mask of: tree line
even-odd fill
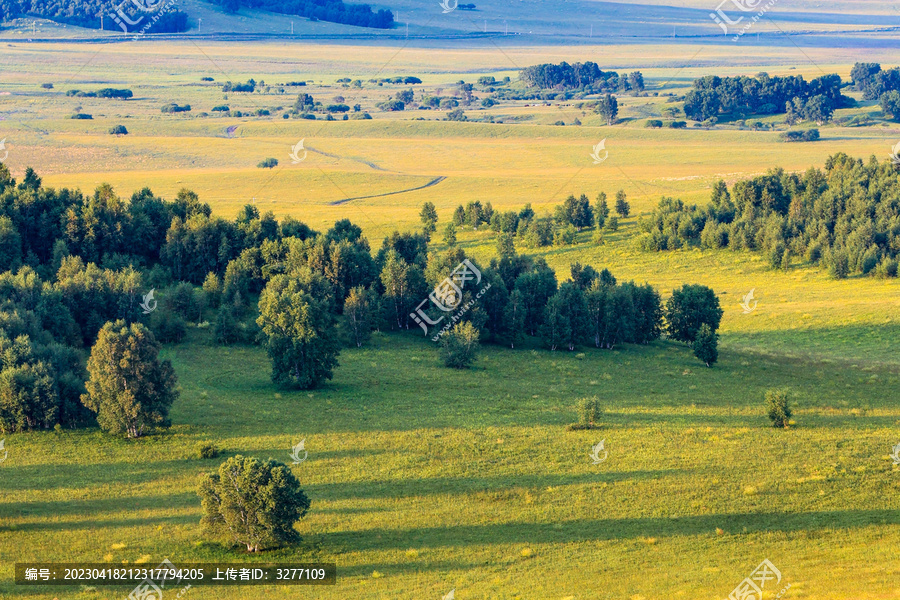
[[[494,231],[520,240],[528,248],[537,248],[550,245],[567,246],[576,243],[578,232],[596,227],[596,242],[602,242],[603,231],[617,231],[620,218],[627,218],[632,210],[623,189],[616,193],[614,208],[616,215],[612,215],[605,192],[600,192],[593,206],[586,194],[568,196],[563,203],[554,207],[552,215],[538,216],[529,203],[518,211],[495,211],[489,201],[484,205],[478,200],[457,207],[444,231],[444,241],[452,245],[456,243],[457,228],[470,227],[476,230],[483,225],[487,225]],[[437,212],[432,203],[425,203],[420,216],[427,232],[435,232],[437,224]]]
[[[283,14],[295,15],[312,19],[363,27],[387,29],[394,26],[394,17],[390,10],[380,9],[376,12],[367,4],[347,4],[340,0],[206,0],[212,4],[220,6],[227,12],[233,13],[242,8],[249,8]]]
[[[689,118],[700,121],[718,117],[724,114],[739,118],[754,114],[776,114],[788,112],[821,124],[830,120],[834,110],[848,105],[852,101],[841,93],[841,77],[835,74],[821,76],[808,82],[802,76],[774,77],[763,72],[754,77],[741,76],[733,77],[705,76],[694,81],[693,88],[685,97],[684,112]]]
[[[801,175],[774,168],[764,175],[737,182],[730,189],[722,180],[715,185],[708,205],[701,207],[670,198],[663,198],[651,216],[638,221],[643,233],[640,243],[644,249],[658,251],[694,246],[762,251],[773,268],[787,268],[798,259],[825,266],[834,277],[843,278],[854,273],[896,278],[900,251],[900,181],[896,165],[889,161],[854,159],[841,152],[828,158],[824,170],[811,168]]]
[[[116,0],[0,0],[0,22],[27,16],[38,17],[86,28],[101,29],[101,14],[105,15],[105,28],[116,28],[109,15],[114,14],[120,2]],[[172,10],[161,15],[153,22],[153,33],[176,33],[188,30],[187,14],[179,10]]]

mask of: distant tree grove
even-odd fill
[[[393,27],[394,21],[393,15],[390,10],[381,9],[376,12],[367,4],[347,4],[340,0],[207,0],[211,3],[222,7],[228,12],[235,12],[242,8],[249,8],[277,13],[294,15],[324,21],[371,28],[387,29]]]
[[[835,278],[843,278],[854,273],[884,277],[897,277],[900,254],[900,177],[893,160],[878,161],[874,156],[866,162],[839,152],[827,159],[824,171],[812,167],[804,173],[788,173],[781,169],[770,170],[767,174],[736,182],[730,189],[723,181],[715,184],[709,205],[699,207],[671,198],[663,198],[653,213],[638,223],[643,232],[639,243],[645,250],[664,251],[688,246],[760,251],[773,268],[789,268],[794,260],[824,265]]]
[[[101,14],[105,15],[104,25],[106,29],[118,30],[119,26],[114,23],[110,15],[115,13],[120,4],[119,0],[0,0],[0,22],[26,16],[38,17],[87,28],[101,29]],[[159,15],[153,22],[152,30],[156,33],[174,33],[186,31],[188,27],[188,14],[179,10],[170,10]],[[137,31],[151,19],[146,18],[134,26],[126,24],[131,32]]]

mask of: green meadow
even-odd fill
[[[247,202],[280,216],[291,215],[322,231],[343,217],[360,225],[376,250],[391,231],[417,229],[422,202],[436,203],[440,231],[457,205],[477,200],[503,210],[531,205],[542,214],[572,194],[626,191],[634,213],[599,245],[584,231],[575,246],[518,251],[543,256],[564,281],[573,262],[609,268],[618,279],[652,283],[666,297],[682,283],[705,283],[718,293],[724,310],[719,364],[706,369],[684,345],[662,340],[648,346],[549,352],[530,340],[516,351],[486,344],[472,370],[442,368],[434,344],[418,334],[376,334],[369,346],[343,349],[333,380],[311,392],[282,391],[271,384],[269,360],[261,347],[214,345],[210,329],[191,327],[185,342],[164,347],[182,388],[167,431],[130,441],[90,430],[5,435],[8,458],[0,467],[0,597],[92,600],[127,597],[129,588],[26,588],[12,585],[13,563],[31,561],[138,563],[239,561],[334,562],[339,567],[336,587],[192,587],[184,599],[266,598],[438,600],[454,589],[459,600],[575,600],[672,598],[722,600],[766,557],[782,572],[783,599],[900,599],[900,471],[888,454],[900,440],[900,282],[870,278],[831,279],[818,267],[796,261],[788,271],[772,271],[757,254],[702,250],[647,254],[636,248],[637,220],[666,195],[704,204],[716,180],[735,181],[777,167],[801,172],[838,152],[885,160],[900,133],[871,101],[835,116],[869,115],[870,127],[824,126],[819,143],[781,144],[776,130],[756,131],[726,123],[712,129],[652,130],[643,126],[670,105],[663,94],[683,94],[701,74],[847,74],[862,56],[893,66],[889,52],[818,50],[806,58],[794,49],[747,48],[734,67],[734,46],[626,46],[444,49],[249,43],[70,44],[6,43],[0,74],[0,131],[16,178],[33,165],[47,185],[91,191],[106,181],[124,198],[146,186],[169,200],[184,186],[229,219]],[[467,112],[470,122],[448,122],[439,111],[381,112],[375,105],[405,86],[343,87],[336,79],[416,75],[429,92],[486,74],[515,77],[519,65],[586,58],[620,71],[642,69],[651,96],[620,98],[620,123],[608,127],[573,101],[519,101]],[[290,448],[304,438],[310,459],[292,468],[312,501],[299,546],[251,556],[207,542],[201,532],[197,477],[237,453],[290,462]],[[313,121],[280,118],[300,92],[361,105],[373,120]],[[763,394],[770,388],[789,388],[795,425],[786,430],[771,429],[764,410]],[[597,395],[605,409],[600,430],[570,432],[576,398]],[[495,233],[463,229],[459,245],[482,262],[495,255]],[[67,97],[65,91],[127,86],[135,95],[128,101]],[[265,80],[270,92],[223,96],[222,81]],[[211,108],[224,104],[241,111],[270,110],[270,117],[216,117]],[[225,449],[219,460],[196,459],[195,445],[209,439]],[[609,455],[600,465],[591,463],[591,448],[603,439]],[[589,153],[604,139],[609,159],[595,165]],[[308,157],[293,165],[288,152],[302,139]],[[752,289],[760,303],[746,315],[739,301]],[[161,105],[192,104],[191,113],[162,114]],[[430,188],[399,194],[439,177],[447,178]],[[268,156],[280,161],[272,170],[255,167]],[[310,81],[280,94],[278,83]],[[118,123],[128,127],[127,137],[107,133]],[[75,111],[94,115],[92,121],[68,119]]]

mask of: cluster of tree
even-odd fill
[[[671,250],[687,245],[762,251],[773,268],[788,268],[795,257],[801,257],[812,264],[824,263],[834,277],[843,278],[852,273],[873,274],[883,277],[896,277],[900,252],[900,179],[891,161],[879,162],[874,156],[867,162],[840,153],[828,158],[824,171],[812,168],[800,175],[775,168],[762,176],[736,182],[730,190],[724,182],[715,184],[710,204],[702,208],[664,197],[652,215],[638,223],[644,232],[640,245],[648,250]]]
[[[382,102],[377,104],[378,108],[385,111],[401,111],[405,110],[406,106],[412,104],[414,100],[414,91],[410,89],[399,91]]]
[[[86,92],[75,89],[69,90],[66,92],[66,96],[71,97],[86,97],[107,98],[124,99],[126,100],[133,97],[133,92],[129,89],[104,88],[94,92]]]
[[[725,114],[740,118],[753,114],[775,114],[791,111],[797,115],[822,123],[829,120],[834,109],[847,105],[850,100],[841,94],[841,77],[835,74],[819,77],[807,83],[802,76],[772,77],[765,73],[761,73],[754,77],[728,77],[708,76],[695,80],[692,90],[685,96],[684,111],[689,118],[702,121]]]
[[[490,202],[482,205],[480,201],[473,201],[464,206],[460,204],[454,212],[449,226],[454,235],[457,227],[467,226],[475,229],[487,223],[493,231],[521,239],[526,247],[535,248],[554,244],[561,246],[574,244],[577,232],[595,227],[600,231],[604,229],[614,231],[618,229],[618,217],[627,218],[630,214],[631,209],[624,191],[620,190],[616,193],[615,210],[618,216],[611,216],[606,194],[602,192],[597,197],[594,207],[585,193],[577,197],[571,195],[561,204],[556,206],[551,216],[538,217],[529,203],[519,211],[495,211]],[[432,232],[436,230],[437,216],[433,204],[427,203],[423,208],[421,216],[427,231]]]
[[[571,64],[564,62],[557,64],[548,63],[535,65],[522,69],[519,78],[529,86],[543,89],[552,88],[563,90],[570,90],[581,89],[591,92],[623,92],[630,91],[639,92],[644,90],[644,83],[642,74],[638,71],[622,76],[613,71],[603,72],[596,63],[588,61],[584,63],[575,63]]]
[[[785,132],[779,136],[782,141],[789,142],[809,142],[818,141],[820,138],[820,131],[814,128],[802,131],[789,131]]]
[[[863,98],[867,100],[878,100],[883,112],[889,117],[895,120],[900,120],[900,67],[884,70],[879,63],[856,63],[851,72],[851,78],[855,89],[863,93]]]
[[[207,0],[211,3],[220,6],[227,12],[233,13],[242,8],[249,8],[284,14],[295,15],[317,20],[363,27],[385,29],[392,28],[394,24],[394,17],[390,10],[381,9],[376,12],[367,4],[347,4],[340,0]]]
[[[190,112],[193,108],[189,105],[179,105],[175,103],[171,103],[161,107],[161,113],[169,113]]]
[[[67,257],[62,260],[55,282],[43,281],[31,267],[23,267],[14,275],[10,270],[0,276],[0,295],[4,299],[0,315],[0,348],[4,357],[0,367],[0,431],[17,431],[88,425],[95,421],[106,431],[137,436],[154,427],[167,425],[168,410],[177,395],[174,375],[170,365],[157,357],[159,347],[153,334],[138,322],[141,274],[131,268],[114,271],[83,263],[79,257]],[[86,369],[81,348],[92,346]]]
[[[232,83],[230,80],[223,84],[222,91],[226,93],[231,92],[242,92],[251,93],[255,91],[257,84],[255,80],[251,78],[245,83]],[[260,85],[264,85],[264,82],[260,81]]]
[[[851,78],[854,88],[863,93],[864,100],[879,100],[885,93],[900,91],[900,67],[895,67],[884,71],[879,63],[856,63],[851,71]]]
[[[281,386],[309,389],[332,377],[342,343],[362,346],[374,328],[418,329],[412,318],[432,290],[468,257],[458,248],[429,253],[428,242],[438,218],[433,206],[423,208],[426,232],[389,235],[374,256],[360,228],[343,219],[322,235],[289,217],[279,222],[248,204],[232,222],[217,217],[191,192],[183,189],[172,203],[155,197],[147,188],[123,202],[108,185],[101,185],[91,197],[67,190],[46,189],[30,168],[20,184],[0,164],[0,270],[0,346],[4,359],[0,376],[0,426],[4,431],[81,424],[95,419],[104,430],[136,436],[168,423],[168,410],[176,396],[171,366],[157,359],[158,340],[176,342],[184,335],[187,319],[208,326],[204,316],[214,313],[213,339],[222,344],[243,342],[264,344],[272,361],[272,379]],[[461,333],[452,355],[467,354],[477,339],[514,346],[524,335],[541,336],[549,348],[571,348],[588,340],[608,348],[624,342],[645,343],[659,336],[659,296],[645,286],[617,285],[611,274],[579,266],[572,269],[572,281],[558,287],[555,274],[543,260],[516,255],[511,235],[502,235],[497,259],[480,269],[487,285],[475,304],[469,288],[461,299],[473,305],[463,319],[478,331],[475,337]],[[589,227],[596,219],[585,197],[564,202],[556,218],[566,220],[570,227]],[[598,302],[607,307],[586,322],[594,324],[588,335],[580,320],[581,297],[591,311]],[[480,222],[486,212],[476,204],[468,209],[472,222]],[[83,363],[82,350],[91,346],[91,359]],[[164,290],[159,307],[153,295],[156,289]],[[515,218],[533,219],[530,209]]]
[[[389,84],[420,84],[423,82],[420,78],[413,76],[396,76],[398,77],[386,78],[375,78],[367,80],[370,83],[374,83],[378,85]]]
[[[26,16],[38,17],[87,28],[101,29],[101,14],[107,15],[105,22],[107,27],[112,23],[109,15],[114,14],[120,2],[116,0],[0,0],[0,22]],[[172,10],[158,16],[153,25],[153,31],[157,33],[174,33],[188,30],[187,14],[179,10]],[[140,13],[129,15],[133,21]],[[133,26],[138,27],[143,23]]]

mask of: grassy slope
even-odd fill
[[[196,440],[216,439],[229,451],[288,460],[287,449],[305,436],[311,459],[296,470],[314,501],[302,548],[278,557],[333,559],[341,566],[342,585],[330,590],[275,592],[277,598],[438,598],[455,586],[458,598],[520,598],[724,597],[764,556],[772,559],[792,586],[787,598],[894,598],[898,590],[896,476],[886,455],[897,435],[898,283],[858,278],[836,283],[805,264],[784,273],[768,271],[755,255],[693,251],[651,255],[633,249],[634,218],[597,248],[584,233],[577,247],[542,251],[562,275],[573,260],[611,268],[620,279],[648,280],[666,293],[684,281],[707,283],[723,296],[722,364],[711,370],[701,367],[685,348],[665,343],[615,352],[586,351],[584,356],[487,348],[476,370],[464,374],[442,370],[425,341],[399,336],[377,337],[371,349],[345,352],[334,381],[319,392],[278,394],[268,381],[268,362],[261,350],[212,348],[197,331],[189,343],[168,349],[184,390],[169,433],[130,443],[89,432],[5,436],[11,458],[3,464],[0,503],[0,578],[9,581],[13,560],[209,560],[230,556],[199,542],[196,473],[213,466],[190,458]],[[410,123],[407,115],[376,114],[376,121],[344,123],[162,116],[157,108],[170,100],[206,110],[225,101],[215,87],[198,85],[203,74],[221,79],[315,80],[310,92],[326,100],[339,93],[370,107],[392,89],[364,88],[357,96],[330,83],[338,77],[424,73],[427,84],[444,87],[482,72],[514,74],[497,49],[445,52],[381,49],[366,52],[307,46],[275,55],[269,46],[142,46],[136,63],[133,47],[9,46],[0,106],[13,171],[34,164],[51,184],[90,188],[111,180],[124,195],[145,184],[169,198],[182,186],[193,187],[225,217],[254,196],[261,208],[295,215],[319,227],[346,216],[363,225],[373,242],[393,228],[412,229],[420,202],[434,200],[444,220],[459,202],[490,199],[495,207],[552,206],[569,193],[627,190],[636,212],[647,212],[663,193],[703,202],[713,181],[761,172],[774,163],[802,171],[834,152],[885,156],[898,134],[892,128],[824,129],[821,144],[776,144],[775,134],[734,131],[646,131],[640,124],[664,106],[652,98],[623,100],[624,127],[604,128],[588,115],[582,128],[547,126],[580,115],[572,107],[500,107],[495,115],[534,115],[522,125]],[[699,67],[643,69],[653,83],[673,92],[716,64],[734,59],[730,48],[694,48],[507,49],[514,63],[591,58],[620,68],[691,63]],[[784,384],[796,392],[798,428],[787,433],[766,428],[761,406],[762,390]],[[575,397],[598,394],[609,409],[601,433],[565,432]],[[750,49],[739,72],[819,73],[800,57]],[[137,98],[126,103],[59,97],[67,88],[93,89],[107,85],[131,86]],[[418,185],[439,174],[448,180],[422,192],[328,207],[328,201]],[[232,96],[227,102],[240,110],[291,104],[291,96]],[[476,257],[489,258],[494,241],[485,232],[463,232],[461,244]],[[259,590],[195,588],[196,598],[262,597]],[[312,152],[304,164],[291,165],[286,152],[303,136]],[[611,458],[598,468],[589,463],[590,446],[605,437]],[[588,158],[591,145],[606,137],[611,158],[597,167]],[[816,54],[825,71],[849,72],[848,58]],[[752,287],[761,301],[755,313],[743,315],[737,301]],[[78,104],[95,115],[95,122],[65,120]],[[283,161],[273,173],[253,166],[268,155]],[[104,132],[121,121],[133,134],[119,139]],[[76,597],[111,598],[122,594],[101,588]],[[0,595],[29,595],[3,582]],[[45,80],[58,84],[52,95],[38,89]],[[224,134],[229,125],[239,125],[234,140]]]
[[[317,392],[277,393],[268,382],[266,357],[260,349],[211,347],[195,332],[191,343],[169,349],[183,388],[170,433],[130,442],[87,432],[6,436],[11,458],[5,466],[0,543],[3,579],[10,576],[12,560],[208,560],[240,558],[199,542],[199,504],[193,492],[197,474],[215,464],[191,457],[194,442],[212,438],[233,452],[286,460],[290,446],[305,437],[311,460],[294,469],[315,503],[303,525],[304,545],[293,552],[278,552],[279,561],[312,557],[339,563],[340,586],[315,592],[273,591],[274,597],[333,598],[439,598],[454,586],[460,598],[594,598],[651,597],[722,598],[765,556],[774,562],[792,585],[791,598],[884,598],[897,593],[898,570],[892,554],[900,538],[894,499],[897,473],[886,456],[900,418],[893,396],[899,377],[876,366],[834,369],[828,364],[726,351],[716,369],[702,368],[684,347],[666,343],[614,352],[588,350],[582,355],[487,348],[475,370],[457,373],[439,368],[433,348],[421,338],[378,336],[370,349],[345,351],[334,381]],[[777,431],[766,427],[760,401],[763,389],[788,385],[795,391],[797,430]],[[565,432],[574,397],[598,394],[606,407],[602,432]],[[195,598],[261,597],[262,591],[194,588]],[[607,462],[593,467],[587,454],[602,437],[610,453]],[[115,594],[102,588],[75,598],[109,598]],[[2,582],[0,593],[22,593]]]

